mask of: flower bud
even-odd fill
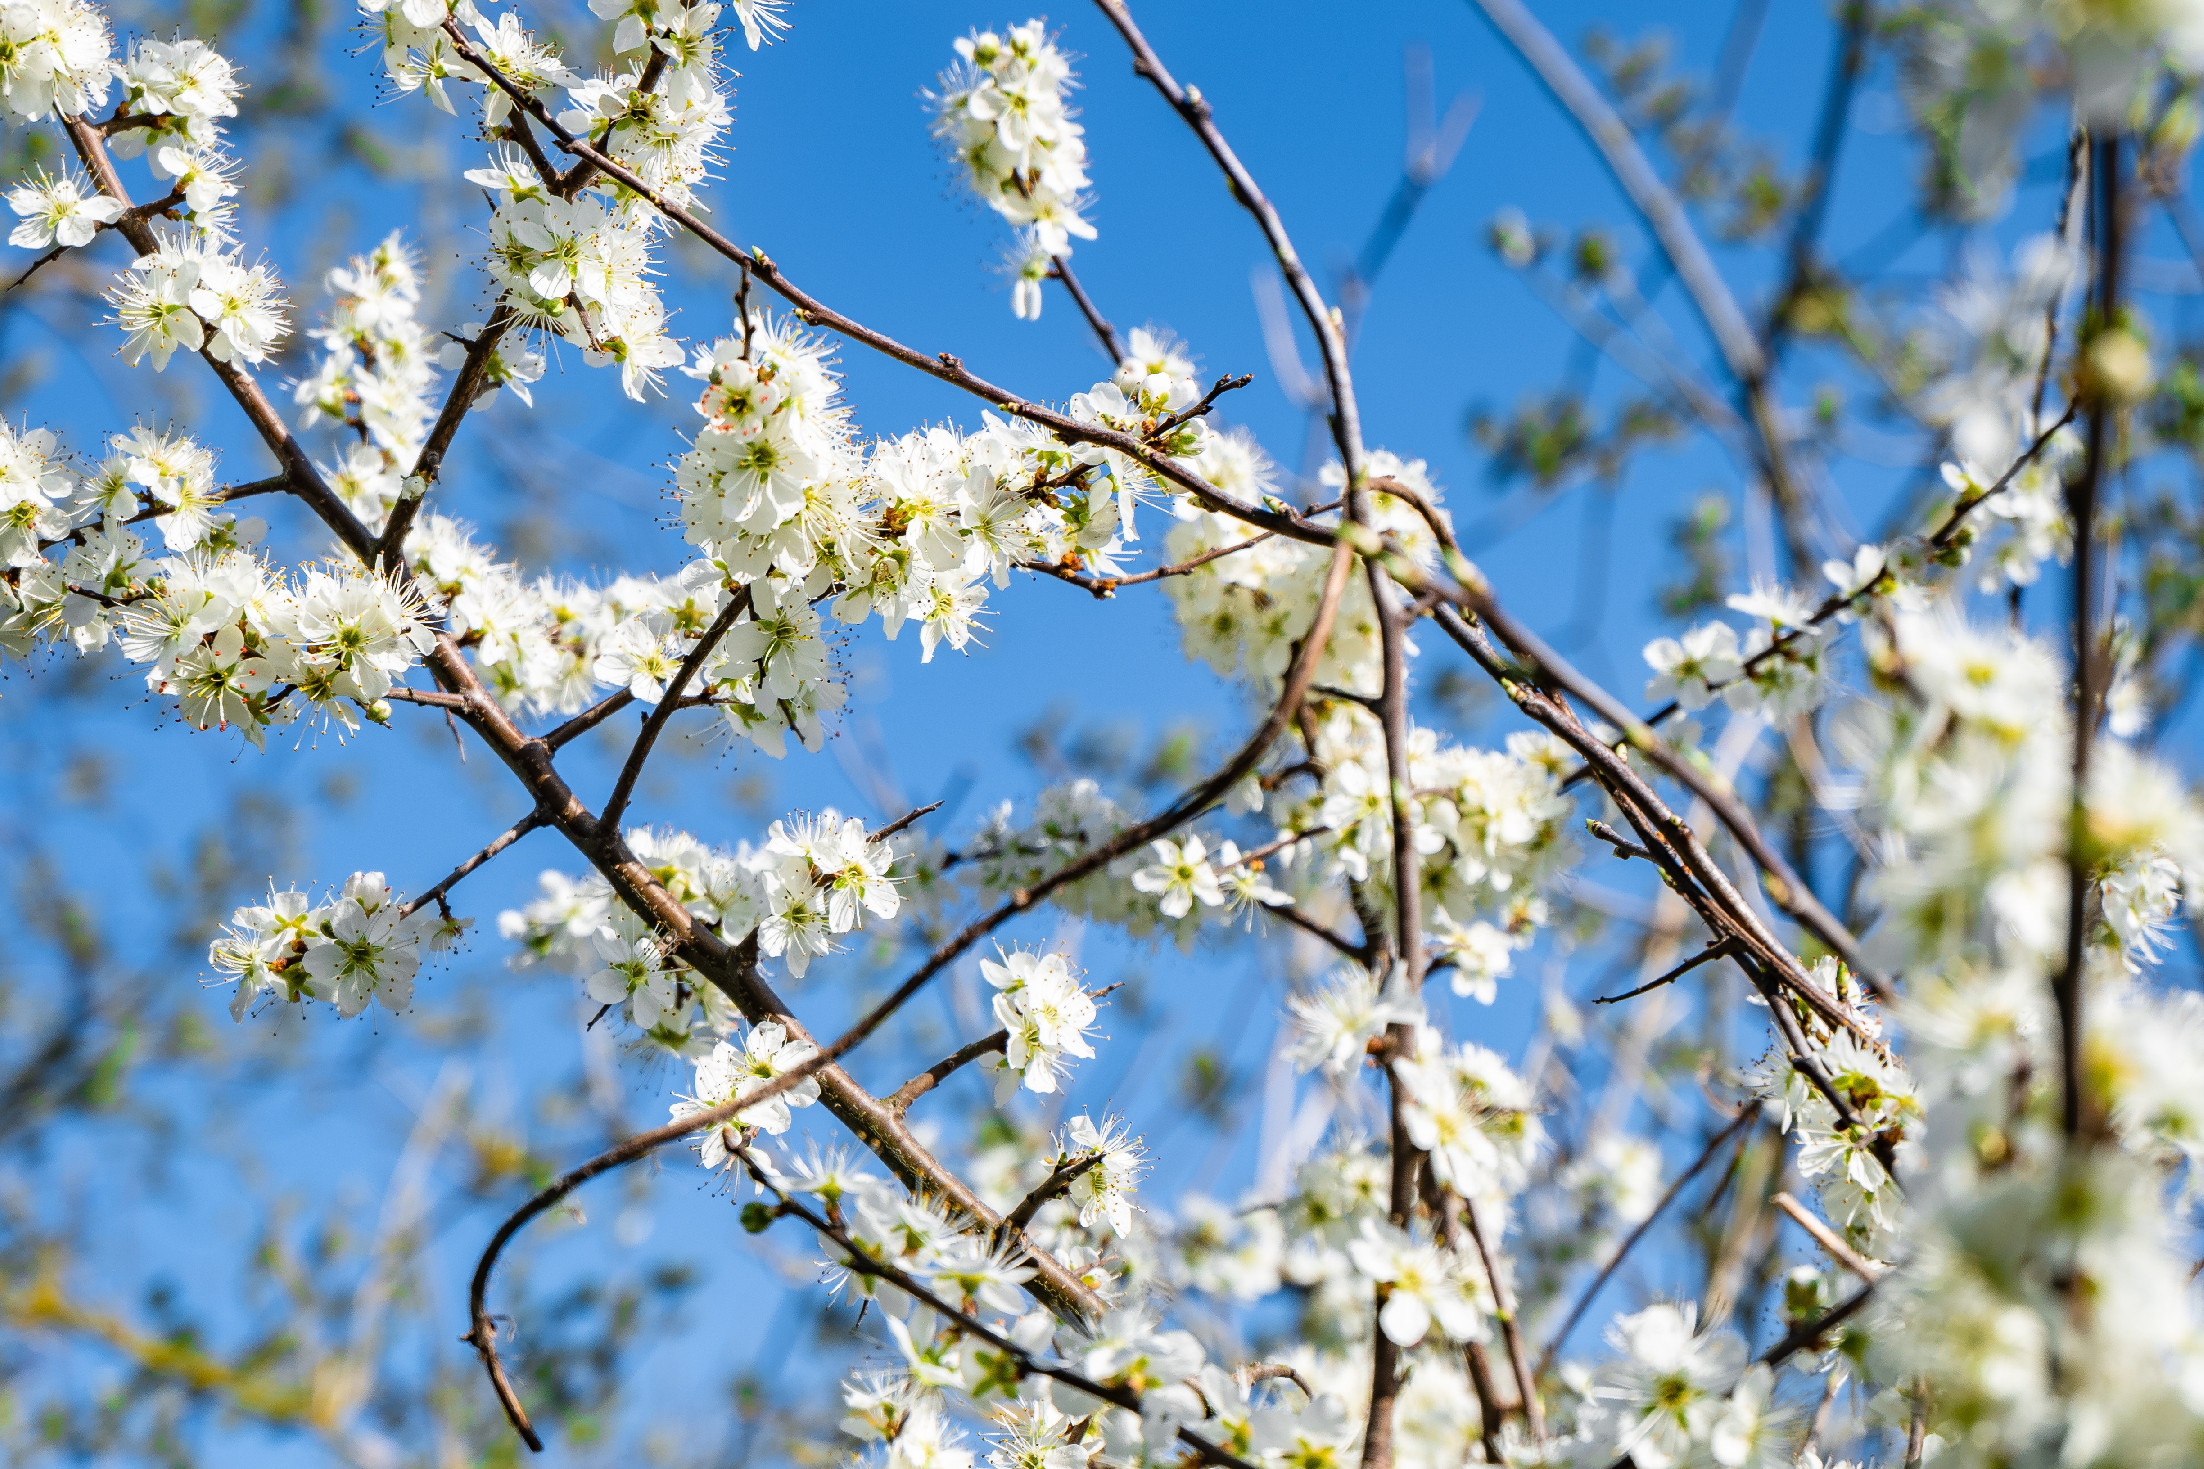
[[[2154,381],[2149,349],[2139,336],[2124,326],[2113,326],[2097,333],[2082,352],[2076,371],[2078,388],[2085,398],[2115,407],[2134,404],[2149,395]]]

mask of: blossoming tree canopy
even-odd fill
[[[764,70],[805,35],[788,0],[590,0],[591,35],[471,0],[359,0],[379,85],[470,156],[440,207],[473,210],[474,320],[432,320],[416,231],[365,239],[296,302],[239,211],[256,159],[232,143],[251,70],[190,34],[122,39],[91,0],[0,4],[0,101],[42,151],[4,193],[30,273],[80,251],[102,275],[107,344],[132,370],[197,373],[267,450],[255,479],[222,465],[198,424],[117,424],[75,445],[36,422],[0,424],[0,646],[11,659],[118,658],[184,727],[279,762],[287,745],[434,718],[527,800],[527,815],[462,861],[410,849],[339,880],[283,872],[223,925],[206,958],[237,1022],[413,1013],[468,930],[463,882],[537,830],[564,847],[494,930],[513,968],[546,970],[659,1093],[667,1121],[537,1180],[471,1273],[469,1390],[534,1449],[544,1437],[491,1308],[507,1247],[595,1176],[682,1147],[750,1233],[804,1256],[864,1341],[809,1452],[901,1469],[1459,1465],[2162,1464],[2204,1456],[2204,1321],[2191,1262],[2204,1108],[2204,1011],[2182,914],[2204,874],[2204,815],[2178,737],[2204,615],[2197,490],[2145,484],[2204,441],[2199,367],[2169,350],[2138,251],[2155,208],[2179,221],[2204,59],[2204,6],[1847,4],[1812,164],[1786,183],[1605,40],[1597,82],[1518,0],[1476,4],[1591,142],[1713,353],[1700,364],[1603,239],[1495,216],[1492,248],[1646,391],[1605,432],[1548,404],[1481,427],[1498,463],[1548,483],[1616,468],[1647,442],[1703,433],[1762,522],[1754,577],[1730,590],[1717,516],[1678,537],[1693,573],[1622,686],[1603,687],[1509,609],[1429,457],[1367,441],[1351,356],[1371,280],[1468,125],[1428,120],[1378,234],[1343,282],[1319,281],[1218,111],[1116,0],[1061,18],[982,17],[910,65],[956,187],[1008,226],[1012,313],[1091,334],[1114,368],[1011,385],[840,311],[834,282],[792,279],[760,236],[738,245],[714,182],[734,125],[735,55]],[[1243,715],[1219,764],[1140,792],[1077,774],[970,814],[799,807],[746,832],[641,820],[646,768],[670,731],[714,731],[739,761],[818,749],[842,728],[852,646],[887,645],[924,678],[986,631],[1068,598],[1160,599],[1190,661],[1236,692]],[[1309,409],[1309,462],[1232,420],[1257,363],[1204,380],[1190,346],[1152,325],[1120,334],[1070,262],[1104,252],[1078,70],[1125,64],[1247,214],[1275,370]],[[492,399],[521,414],[554,363],[686,416],[655,443],[676,509],[634,568],[580,579],[491,544],[451,453]],[[1212,1139],[1138,1133],[1089,1080],[1132,1063],[1078,934],[1142,943],[1191,977],[1238,949],[1269,973],[1278,1113],[1253,1179],[1170,1192]],[[1927,153],[1923,212],[2019,230],[2017,248],[1915,303],[1867,292],[1821,244],[1825,200],[1859,77],[1887,59]],[[1898,519],[1868,540],[1844,497],[1849,451],[1783,366],[1811,348],[1868,375],[1922,463]],[[859,353],[938,379],[969,401],[948,421],[884,423],[844,383]],[[958,1035],[899,1083],[885,1069],[922,993],[967,981]],[[1741,302],[1699,235],[1721,204],[1734,240],[1780,239],[1773,297]],[[1506,716],[1475,740],[1413,696],[1448,671],[1492,692]],[[701,272],[736,303],[726,319],[676,318],[664,293],[675,272]],[[625,711],[616,776],[601,790],[563,752]],[[256,495],[295,500],[319,528],[295,543],[234,505]],[[2024,151],[2057,135],[2050,216],[2019,197]],[[1502,995],[1543,1009],[1526,1051],[1493,1044]],[[1680,1197],[1707,1220],[1695,1277],[1663,1290],[1689,1256]]]

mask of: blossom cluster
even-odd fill
[[[217,362],[255,364],[266,361],[289,333],[288,306],[273,268],[264,263],[245,264],[242,247],[226,245],[220,236],[200,229],[157,229],[155,250],[138,258],[106,295],[115,322],[126,334],[121,355],[132,366],[149,357],[156,371],[164,370],[176,350],[203,351]]]
[[[1065,96],[1074,83],[1070,62],[1038,18],[1000,33],[980,30],[954,43],[961,62],[939,79],[934,131],[963,171],[967,183],[982,202],[1019,228],[1018,244],[1009,261],[1016,276],[1012,307],[1021,320],[1040,317],[1042,283],[1056,260],[1069,256],[1072,236],[1093,240],[1097,230],[1082,216],[1089,207],[1084,130],[1073,119]]]
[[[696,191],[714,168],[732,117],[730,74],[721,61],[721,4],[669,5],[592,0],[592,10],[612,23],[612,69],[586,76],[569,68],[555,45],[530,33],[514,11],[489,19],[467,0],[361,0],[381,30],[384,70],[399,92],[422,91],[437,107],[454,112],[449,83],[480,85],[485,129],[495,135],[515,113],[514,93],[629,171],[660,201],[677,208],[697,204]],[[624,392],[639,401],[661,386],[662,371],[683,361],[684,349],[667,331],[668,313],[656,282],[656,250],[669,222],[649,199],[587,164],[547,178],[527,150],[501,143],[486,165],[464,175],[495,197],[487,265],[503,296],[499,306],[522,327],[571,342],[590,366],[618,368]],[[736,0],[731,8],[752,50],[784,27],[777,0]],[[448,21],[473,32],[463,49],[443,27]]]
[[[1166,497],[1151,474],[1126,455],[1061,440],[1026,423],[987,416],[972,435],[939,426],[861,445],[843,401],[828,344],[786,321],[755,312],[734,335],[701,348],[686,372],[701,385],[695,405],[706,424],[676,468],[685,534],[751,598],[750,613],[701,674],[732,732],[764,744],[791,728],[813,744],[820,719],[843,703],[815,604],[831,597],[831,612],[844,625],[877,618],[888,640],[915,622],[925,662],[943,645],[960,650],[982,629],[989,587],[1006,587],[1014,567],[1035,563],[1115,574],[1142,498]],[[1151,440],[1159,452],[1192,464],[1218,436],[1198,419],[1170,421],[1198,398],[1190,362],[1165,338],[1140,330],[1120,372],[1072,401],[1074,417]]]
[[[275,567],[252,548],[265,527],[223,511],[213,454],[188,438],[143,428],[111,437],[109,456],[81,474],[68,467],[50,431],[0,429],[0,596],[6,608],[0,646],[22,658],[42,642],[66,643],[81,655],[116,643],[130,661],[146,666],[146,687],[170,699],[193,728],[234,727],[257,746],[268,728],[306,718],[347,731],[387,716],[386,694],[434,647],[435,629],[428,606],[412,583],[341,560],[292,569]],[[150,521],[168,554],[156,554],[132,527]]]
[[[179,35],[172,40],[138,39],[114,72],[121,86],[120,114],[143,125],[121,128],[112,135],[109,147],[119,159],[145,157],[156,179],[168,181],[173,195],[181,195],[182,211],[195,227],[220,240],[230,236],[241,165],[226,149],[221,120],[237,116],[243,81],[229,61],[205,42]]]
[[[356,1017],[373,1002],[396,1014],[409,1009],[423,950],[447,947],[464,925],[399,902],[380,872],[360,872],[348,879],[340,892],[317,904],[299,890],[271,891],[265,903],[240,906],[210,947],[209,962],[217,973],[236,982],[230,1013],[240,1020],[261,997],[271,995],[294,1005],[313,999],[333,1004],[342,1016]]]
[[[1329,559],[1326,549],[1275,536],[1166,583],[1186,653],[1224,676],[1241,675],[1266,693],[1274,693],[1315,616]],[[1315,683],[1359,694],[1375,694],[1383,683],[1377,615],[1366,583],[1351,578],[1339,606],[1331,639],[1316,666]],[[1209,483],[1245,502],[1261,502],[1275,491],[1275,469],[1254,441],[1235,432],[1208,435],[1191,462]],[[1436,563],[1438,546],[1431,528],[1409,499],[1375,488],[1365,491],[1370,529],[1394,538],[1409,559],[1426,569]],[[1167,555],[1174,564],[1249,541],[1248,527],[1228,514],[1188,509],[1167,538]],[[1435,506],[1444,498],[1422,460],[1406,460],[1380,449],[1366,456],[1366,477],[1397,482]],[[1337,496],[1346,481],[1336,462],[1320,474],[1320,482]]]
[[[122,355],[133,365],[149,356],[159,371],[177,348],[206,352],[220,363],[257,363],[267,360],[289,331],[280,281],[265,263],[247,263],[231,236],[240,165],[226,150],[221,120],[236,116],[243,82],[223,55],[196,38],[140,39],[117,61],[105,14],[84,0],[38,0],[10,6],[0,18],[0,96],[19,118],[79,117],[104,104],[118,82],[122,98],[103,145],[118,159],[145,157],[156,181],[169,185],[169,196],[152,204],[183,224],[156,230],[156,243],[112,286],[106,297],[126,337]],[[79,174],[39,169],[6,191],[7,204],[20,221],[8,238],[19,249],[72,248],[88,244],[99,230],[122,222],[125,206]]]
[[[862,821],[829,809],[772,823],[760,845],[742,844],[732,851],[710,849],[687,834],[639,827],[626,833],[629,847],[699,923],[715,928],[732,944],[754,933],[760,950],[800,978],[813,960],[835,951],[837,937],[863,928],[866,917],[893,919],[901,908],[889,845],[869,838]],[[546,870],[536,902],[500,915],[500,933],[521,945],[526,961],[553,964],[581,975],[589,996],[605,1006],[623,1006],[634,1026],[670,1049],[694,1052],[730,1022],[722,999],[684,963],[664,933],[616,900],[609,883],[597,873],[578,880]]]
[[[316,370],[293,387],[301,429],[328,428],[342,446],[336,461],[317,464],[326,482],[371,531],[379,532],[417,464],[434,411],[431,396],[437,385],[437,364],[457,368],[467,349],[456,341],[438,345],[417,317],[423,283],[416,254],[395,231],[370,252],[330,271],[324,282],[331,301],[310,335],[323,349]],[[529,384],[542,375],[544,361],[539,353],[498,351],[487,362],[486,386],[474,405],[480,408],[504,385],[529,402]]]
[[[115,76],[112,35],[106,13],[91,0],[28,0],[0,11],[0,98],[11,116],[26,121],[40,121],[58,109],[63,115],[78,115],[105,104]]]
[[[1566,752],[1551,737],[1529,732],[1512,733],[1501,751],[1446,745],[1434,729],[1411,730],[1409,743],[1410,811],[1429,940],[1436,956],[1450,966],[1452,989],[1490,1004],[1498,980],[1548,916],[1542,886],[1572,860],[1575,850],[1565,831],[1573,804],[1560,787]],[[1322,771],[1315,789],[1301,795],[1283,787],[1268,799],[1281,836],[1298,838],[1281,855],[1305,885],[1342,878],[1390,892],[1394,819],[1382,729],[1367,708],[1341,700],[1314,727],[1313,763]]]

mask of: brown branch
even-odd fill
[[[1758,1358],[1759,1363],[1773,1367],[1780,1365],[1795,1353],[1817,1347],[1826,1335],[1864,1307],[1872,1296],[1875,1287],[1871,1283],[1815,1320],[1796,1326]]]
[[[691,649],[645,722],[625,761],[598,821],[605,830],[615,830],[655,743],[692,681],[723,636],[753,604],[751,589],[746,587],[735,593]]]
[[[375,562],[392,565],[403,553],[404,542],[430,486],[438,481],[445,457],[465,417],[488,383],[489,364],[506,332],[520,317],[508,300],[501,299],[481,332],[471,343],[438,415],[418,454],[408,479],[419,483],[401,494],[375,547]]]
[[[1961,495],[1925,543],[1928,560],[1938,560],[1938,554],[1952,548],[1967,520],[1976,508],[2008,487],[2013,479],[2048,446],[2057,433],[2075,418],[2081,403],[2072,401],[2057,420],[2042,430],[1990,486]],[[1849,593],[1830,594],[1799,627],[1784,629],[1766,648],[1744,660],[1737,676],[1707,685],[1710,692],[1720,692],[1744,680],[1772,660],[1788,656],[1799,642],[1840,615],[1854,610],[1886,588],[1886,574]],[[1671,701],[1641,718],[1617,706],[1621,719],[1601,709],[1601,716],[1625,729],[1632,745],[1653,753],[1636,732],[1640,726],[1655,727],[1682,710],[1679,703]]]
[[[1020,1235],[1043,1206],[1069,1189],[1072,1183],[1101,1164],[1105,1155],[1097,1149],[1078,1159],[1061,1163],[1007,1214],[998,1228],[998,1238],[1012,1238]]]
[[[72,247],[58,244],[35,260],[5,289],[12,291],[24,284],[43,267],[62,257]]]
[[[990,1053],[1007,1050],[1008,1031],[1000,1029],[962,1047],[934,1065],[915,1075],[885,1099],[887,1105],[898,1114],[904,1113],[916,1099],[939,1086],[942,1082],[966,1065]],[[1098,1001],[1122,986],[1122,981],[1088,992],[1089,999]]]
[[[1662,770],[1704,800],[1766,874],[1770,899],[1827,945],[1873,990],[1881,983],[1861,964],[1858,942],[1826,909],[1761,835],[1744,806],[1630,716],[1626,708],[1505,614],[1487,592],[1470,595],[1484,621],[1512,650],[1611,724],[1622,724],[1628,744],[1648,755]],[[1712,891],[1734,896],[1734,890],[1690,831],[1608,747],[1595,743],[1601,757],[1591,757],[1581,741],[1563,734],[1591,766],[1596,764],[1607,778],[1628,783],[1680,848],[1694,853],[1693,868]],[[1738,918],[1760,940],[1766,956],[1832,1021],[1860,1031],[1858,1023],[1806,982],[1805,969],[1759,922],[1748,906],[1737,898]],[[1488,664],[1471,629],[1451,609],[1441,609],[1434,618],[1443,631],[1506,686],[1513,674],[1503,665]]]
[[[1022,569],[1041,573],[1087,590],[1099,600],[1108,600],[1120,588],[1184,575],[1225,557],[1250,548],[1271,538],[1273,533],[1266,531],[1246,540],[1206,552],[1182,562],[1127,576],[1090,577],[1053,563],[1037,561],[1020,561],[1015,563]]]
[[[1837,162],[1845,140],[1853,95],[1867,59],[1868,45],[1875,29],[1876,12],[1873,0],[1845,0],[1841,7],[1842,36],[1824,96],[1808,167],[1796,190],[1801,201],[1785,251],[1788,261],[1787,279],[1772,299],[1764,336],[1771,362],[1781,354],[1791,327],[1791,308],[1816,278],[1815,252],[1832,195]]]
[[[1791,1218],[1838,1263],[1865,1283],[1872,1284],[1883,1274],[1883,1267],[1862,1257],[1828,1225],[1787,1192],[1778,1191],[1769,1200]]]
[[[1054,258],[1047,274],[1063,284],[1114,367],[1126,360],[1126,353],[1114,328],[1100,313],[1073,273],[1067,258]]]
[[[623,688],[569,719],[545,734],[541,739],[547,747],[556,750],[636,701],[630,689]]]
[[[1257,904],[1266,915],[1282,919],[1290,925],[1319,939],[1344,956],[1367,964],[1373,955],[1371,942],[1358,945],[1321,923],[1303,914],[1295,904]]]
[[[1672,982],[1696,968],[1724,957],[1735,950],[1735,940],[1726,938],[1710,944],[1698,954],[1678,965],[1652,981],[1616,995],[1595,998],[1594,1004],[1615,1004],[1642,995]]]
[[[885,1099],[885,1104],[898,1113],[906,1112],[912,1103],[966,1065],[988,1054],[1007,1050],[1008,1030],[997,1030],[991,1034],[969,1043],[910,1079]]]
[[[867,842],[882,842],[898,834],[926,816],[941,808],[943,801],[937,800],[922,806],[914,808],[883,826],[867,833]]]
[[[220,491],[206,503],[211,506],[272,492],[288,491],[291,486],[288,477],[279,476],[264,480],[252,482]],[[174,507],[153,502],[120,522],[124,526],[145,523],[176,512]],[[38,542],[42,552],[64,544],[83,545],[88,527],[79,527],[62,536]]]
[[[1189,126],[1225,176],[1234,198],[1254,217],[1318,342],[1331,398],[1331,426],[1350,491],[1363,477],[1363,447],[1345,332],[1334,310],[1326,303],[1306,269],[1277,212],[1215,124],[1209,104],[1197,88],[1180,86],[1135,23],[1122,0],[1096,0],[1097,5],[1133,52],[1135,73],[1147,79]]]
[[[1700,1174],[1727,1143],[1758,1119],[1764,1103],[1755,1098],[1719,1133],[1707,1143],[1693,1163],[1674,1180],[1644,1219],[1640,1220],[1578,1298],[1540,1356],[1534,1376],[1542,1377],[1552,1370],[1567,1339],[1619,1267],[1677,1197]]]
[[[1211,412],[1217,400],[1225,393],[1251,385],[1253,378],[1248,374],[1219,376],[1199,400],[1159,422],[1151,432],[1160,439],[1193,419],[1205,417]]]
[[[2100,389],[2089,410],[2086,459],[2080,477],[2066,489],[2066,502],[2074,540],[2071,646],[2075,681],[2069,829],[2066,854],[2069,906],[2063,964],[2052,985],[2059,1023],[2063,1131],[2071,1141],[2083,1126],[2082,1030],[2083,974],[2094,882],[2088,849],[2087,801],[2102,683],[2097,636],[2094,630],[2096,585],[2095,544],[2098,500],[2115,448],[2117,407]],[[2120,331],[2120,269],[2125,245],[2119,138],[2116,134],[2095,143],[2093,178],[2099,193],[2095,215],[2099,238],[2096,254],[2099,270],[2092,316],[2098,333]]]
[[[432,903],[442,904],[445,897],[456,884],[529,833],[546,823],[541,813],[532,811],[472,856],[461,863],[443,880],[399,909],[400,918],[408,917]]]
[[[1521,1330],[1512,1290],[1499,1266],[1495,1250],[1483,1227],[1475,1199],[1466,1194],[1462,1196],[1463,1217],[1494,1296],[1495,1314],[1501,1323],[1504,1342],[1529,1427],[1536,1442],[1543,1445],[1547,1436],[1543,1409]]]
[[[467,710],[471,707],[466,699],[462,696],[434,691],[417,690],[402,686],[394,686],[385,693],[384,698],[454,712]]]

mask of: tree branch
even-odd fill
[[[1099,312],[1072,271],[1068,259],[1060,257],[1052,261],[1048,275],[1062,283],[1094,334],[1113,367],[1125,361],[1126,353],[1114,328]]]
[[[399,917],[408,917],[432,903],[440,903],[456,884],[529,833],[546,823],[541,813],[532,811],[475,854],[464,861],[438,884],[400,908]]]
[[[625,761],[599,819],[601,827],[615,831],[654,744],[679,704],[689,685],[725,633],[753,606],[752,590],[746,586],[734,594],[691,649],[646,720]]]
[[[1644,1219],[1640,1220],[1578,1298],[1539,1358],[1534,1377],[1543,1377],[1553,1369],[1563,1345],[1616,1271],[1683,1190],[1706,1168],[1718,1152],[1730,1141],[1758,1119],[1764,1104],[1757,1098],[1748,1103],[1726,1127],[1707,1143],[1697,1158],[1671,1184]]]

